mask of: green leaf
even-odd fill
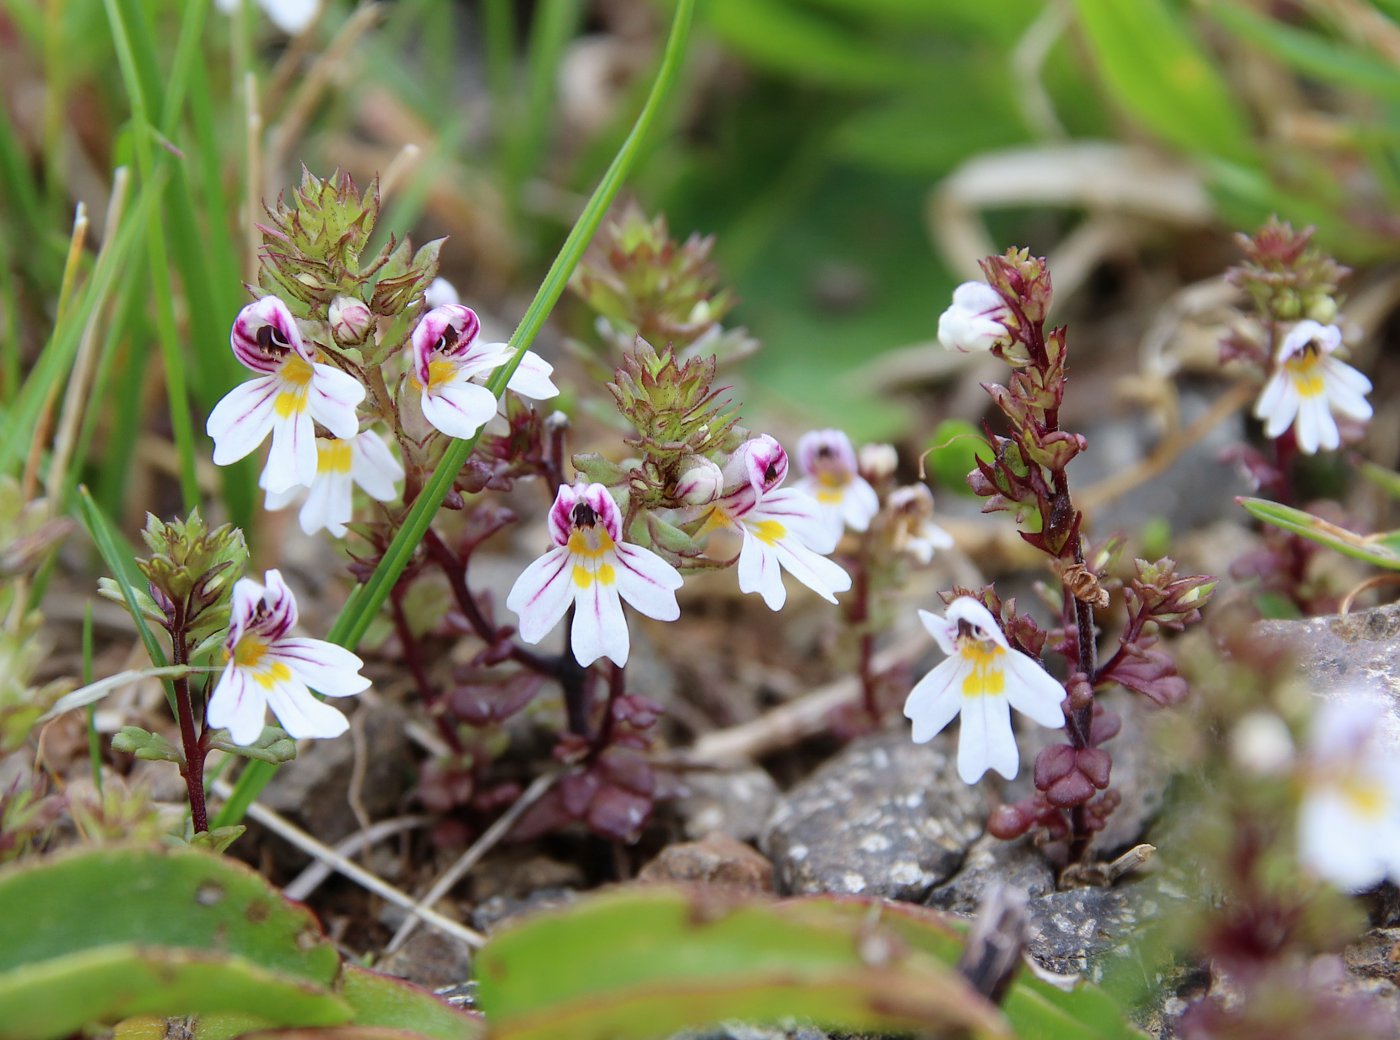
[[[134,725],[122,726],[112,738],[111,746],[116,751],[132,754],[139,759],[151,761],[167,761],[175,763],[183,763],[183,754],[170,740],[158,734],[152,733]]]
[[[449,1005],[427,991],[403,980],[347,964],[341,977],[340,994],[353,1010],[353,1023],[357,1026],[388,1027],[409,1030],[415,1035],[437,1040],[476,1040],[485,1036],[485,1027],[480,1017]]]
[[[1115,99],[1147,128],[1175,146],[1192,153],[1206,153],[1246,162],[1252,157],[1251,136],[1245,116],[1226,83],[1173,8],[1163,0],[1074,0],[1074,6],[1099,72]]]
[[[925,459],[926,469],[936,486],[949,489],[958,494],[968,496],[973,494],[967,483],[967,475],[975,469],[978,458],[991,462],[995,456],[982,432],[971,423],[963,420],[945,420],[936,427],[930,439],[930,447]]]
[[[0,972],[0,1017],[7,1040],[58,1040],[93,1022],[109,1022],[136,1014],[181,1015],[210,1011],[233,1011],[256,1006],[272,1020],[289,1025],[333,1025],[347,1020],[348,1006],[324,989],[306,981],[285,978],[238,957],[180,949],[160,949],[122,943],[76,952]]]
[[[239,745],[227,740],[217,737],[211,740],[211,747],[226,753],[269,763],[282,763],[296,758],[296,744],[281,728],[273,726],[265,726],[252,745]]]
[[[867,907],[855,915],[829,904],[736,903],[710,892],[654,888],[619,892],[593,898],[561,912],[543,915],[492,938],[479,954],[479,1003],[499,1040],[563,1037],[644,1040],[727,1019],[769,1021],[797,1017],[835,1028],[884,1032],[963,1031],[974,1037],[1009,1037],[1002,1015],[946,963],[897,941]]]
[[[1400,531],[1370,535],[1360,535],[1340,527],[1310,513],[1263,499],[1241,497],[1238,502],[1250,514],[1260,520],[1333,549],[1345,555],[1383,568],[1400,570]]]
[[[10,1040],[64,1036],[89,1023],[144,1013],[179,1015],[255,1007],[275,1025],[336,1024],[350,1019],[349,1006],[328,990],[337,973],[338,955],[307,910],[287,902],[258,875],[240,864],[189,848],[167,850],[143,847],[83,850],[30,863],[0,873],[0,917],[8,937],[0,946],[0,1019]]]

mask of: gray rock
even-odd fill
[[[674,802],[673,809],[681,818],[686,838],[698,840],[714,833],[721,833],[740,841],[756,841],[780,798],[778,788],[770,773],[763,769],[752,767],[740,770],[705,772],[697,771],[686,774],[683,779],[684,794]]]
[[[956,777],[954,743],[946,734],[927,745],[914,745],[901,728],[861,737],[782,797],[765,830],[760,846],[774,863],[778,891],[794,895],[827,892],[873,895],[909,901],[921,901],[933,886],[953,876],[967,849],[982,829],[987,809],[978,793]]]
[[[1133,956],[1147,924],[1172,913],[1172,907],[1185,897],[1159,876],[1129,881],[1121,881],[1112,888],[1085,887],[1051,893],[1031,902],[1030,913],[1034,934],[1027,951],[1043,967],[1059,974],[1078,974],[1094,982],[1102,981],[1107,960]]]
[[[470,916],[472,926],[482,932],[490,933],[520,917],[543,911],[562,908],[571,905],[578,897],[578,893],[571,888],[547,887],[538,889],[523,897],[517,897],[501,894],[487,899],[472,909]]]
[[[928,906],[965,915],[974,915],[985,892],[996,884],[1027,893],[1033,901],[1055,891],[1054,872],[1042,853],[1026,838],[1007,842],[985,833],[972,844],[956,874],[948,881],[935,887],[926,900]]]

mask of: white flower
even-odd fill
[[[771,610],[780,610],[786,601],[786,590],[779,571],[785,570],[828,601],[836,602],[835,594],[850,589],[851,578],[843,568],[822,554],[835,548],[835,539],[822,520],[817,501],[799,490],[779,488],[789,469],[786,453],[774,438],[763,434],[743,443],[725,466],[725,476],[732,489],[710,509],[700,533],[726,527],[738,531],[743,539],[738,560],[738,581],[742,593],[758,592]]]
[[[245,307],[236,318],[231,333],[231,347],[242,365],[263,375],[234,387],[212,410],[205,428],[215,442],[213,462],[225,466],[246,457],[272,433],[272,448],[263,477],[268,491],[281,492],[298,485],[310,486],[317,472],[315,422],[319,422],[337,437],[354,437],[358,429],[357,406],[364,399],[365,389],[356,379],[336,368],[315,362],[315,355],[303,341],[296,321],[280,298],[267,296]]]
[[[934,514],[934,499],[926,484],[900,486],[889,493],[886,507],[891,520],[891,542],[896,551],[906,553],[925,565],[930,563],[936,550],[952,548],[954,541],[950,534],[931,520]]]
[[[333,299],[328,310],[328,323],[336,343],[350,345],[362,343],[374,326],[374,317],[368,306],[362,300],[342,295]]]
[[[1376,700],[1354,696],[1325,702],[1314,719],[1305,772],[1305,789],[1300,809],[1299,828],[1300,857],[1304,866],[1343,889],[1354,892],[1368,889],[1385,879],[1400,882],[1400,760],[1378,740],[1385,718],[1385,707]]]
[[[798,461],[804,476],[793,487],[812,496],[817,502],[822,522],[833,539],[838,542],[846,526],[857,532],[865,532],[880,508],[879,498],[871,485],[859,474],[856,454],[847,435],[840,430],[828,429],[805,433],[798,443]]]
[[[425,291],[424,296],[425,306],[431,310],[444,305],[453,305],[460,304],[460,296],[455,287],[446,279],[440,276],[435,278]]]
[[[379,435],[371,431],[366,431],[351,439],[323,438],[317,439],[318,465],[317,472],[299,514],[299,525],[308,536],[324,528],[335,538],[345,537],[347,524],[353,515],[352,484],[357,485],[373,499],[383,502],[393,501],[398,494],[395,484],[404,478],[404,470]],[[267,491],[265,506],[270,511],[277,511],[291,504],[306,488],[298,486],[281,492]]]
[[[1013,317],[1003,297],[985,282],[965,282],[955,289],[951,306],[940,315],[938,333],[939,342],[947,349],[963,352],[986,352],[997,346],[1004,346],[1010,343],[1012,338],[1006,324]]]
[[[562,484],[549,514],[549,530],[555,544],[518,577],[505,603],[520,617],[519,635],[528,643],[536,643],[557,625],[572,604],[575,610],[571,633],[572,653],[584,667],[605,656],[619,666],[625,665],[629,655],[629,637],[621,604],[623,600],[645,616],[669,622],[680,616],[675,591],[683,585],[680,572],[650,550],[622,541],[622,515],[604,485],[596,483],[571,487]]]
[[[942,618],[920,609],[920,619],[948,657],[914,686],[906,701],[903,714],[913,722],[913,741],[927,743],[961,712],[958,757],[958,774],[965,783],[975,784],[989,768],[1012,780],[1019,771],[1019,755],[1008,712],[1012,706],[1045,727],[1058,728],[1065,724],[1061,704],[1066,696],[1066,689],[1029,656],[1011,648],[993,615],[979,602],[966,596],[955,599]]]
[[[296,35],[305,30],[313,21],[321,7],[321,0],[258,0],[258,4],[281,31],[289,35]],[[251,2],[251,0],[216,0],[216,4],[221,11],[227,14],[233,13],[242,2]]]
[[[275,568],[265,573],[266,586],[248,578],[240,579],[233,587],[230,626],[225,645],[226,666],[208,702],[207,717],[209,727],[228,729],[233,743],[246,746],[255,742],[263,729],[266,708],[270,706],[281,727],[293,738],[335,737],[349,728],[344,714],[313,696],[312,689],[332,698],[362,693],[371,683],[359,674],[364,662],[349,650],[322,640],[288,636],[297,619],[296,601]]]
[[[513,357],[515,351],[505,343],[479,343],[480,323],[474,311],[458,304],[443,304],[426,313],[412,332],[410,381],[421,393],[422,413],[429,423],[448,436],[470,438],[497,413],[497,401],[490,391],[472,380],[494,371]],[[552,366],[533,352],[526,351],[507,385],[510,390],[539,401],[558,395],[558,388],[551,382]]]
[[[894,476],[898,467],[898,453],[893,445],[886,443],[864,444],[859,452],[859,472],[869,480],[884,480]]]
[[[1361,422],[1372,417],[1372,406],[1364,399],[1373,386],[1366,376],[1332,355],[1341,346],[1341,332],[1336,325],[1322,325],[1312,319],[1298,322],[1284,339],[1277,353],[1274,372],[1264,387],[1254,409],[1255,417],[1265,420],[1265,435],[1276,439],[1293,424],[1299,449],[1306,454],[1315,454],[1319,449],[1334,450],[1340,446],[1340,434],[1332,412],[1337,412]]]

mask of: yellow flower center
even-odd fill
[[[1310,398],[1321,395],[1324,391],[1324,381],[1321,369],[1322,355],[1313,345],[1309,344],[1283,364],[1300,396]]]
[[[1005,688],[1005,670],[1000,660],[1006,651],[993,642],[964,637],[958,641],[958,650],[963,660],[971,663],[972,669],[963,680],[962,693],[965,698],[1003,695]]]
[[[1342,778],[1339,785],[1342,794],[1349,806],[1357,815],[1369,820],[1379,820],[1384,816],[1387,808],[1387,801],[1385,789],[1372,778],[1353,775]]]
[[[458,366],[456,362],[444,359],[429,361],[428,369],[429,373],[427,388],[418,379],[415,371],[410,374],[410,381],[416,390],[421,391],[425,389],[431,391],[453,381],[458,371]]]
[[[291,679],[290,668],[284,663],[279,661],[263,662],[269,648],[265,641],[255,635],[244,635],[235,647],[231,656],[236,667],[244,671],[265,690]]]
[[[787,531],[784,525],[775,520],[767,519],[760,522],[752,527],[753,534],[761,541],[771,546],[775,544],[785,537]]]
[[[573,582],[579,589],[588,589],[596,579],[600,585],[611,586],[616,580],[614,567],[609,563],[600,561],[614,550],[615,544],[605,527],[599,524],[588,527],[575,528],[570,534],[567,547],[576,560],[572,573]]]
[[[298,355],[289,355],[278,373],[283,386],[274,400],[274,410],[279,417],[284,419],[300,413],[305,409],[310,385],[314,374],[313,366]]]
[[[317,441],[318,457],[318,473],[329,474],[349,474],[352,466],[352,446],[350,440],[338,439],[321,439]]]

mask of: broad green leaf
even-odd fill
[[[945,962],[901,943],[863,908],[857,914],[812,902],[793,905],[737,902],[712,892],[658,888],[612,892],[559,912],[540,916],[491,939],[478,956],[479,1002],[499,1040],[555,1037],[644,1040],[727,1019],[766,1021],[797,1017],[835,1028],[889,1032],[960,1029],[975,1037],[1010,1037],[1004,1018]]]
[[[0,972],[0,1021],[6,1040],[53,1040],[73,1034],[86,1025],[142,1014],[180,1016],[209,1011],[235,1011],[254,1006],[278,1024],[315,1026],[341,1024],[349,1019],[348,1005],[315,983],[286,977],[236,956],[141,945],[108,945],[50,957]],[[19,943],[6,944],[25,947],[23,932]]]
[[[1333,549],[1345,555],[1383,568],[1400,570],[1400,531],[1369,535],[1359,535],[1304,511],[1262,499],[1240,498],[1239,502],[1253,517]]]
[[[240,863],[188,849],[141,848],[87,849],[12,868],[0,874],[0,916],[7,938],[0,946],[0,972],[36,967],[47,961],[106,947],[139,943],[146,948],[164,947],[240,957],[290,981],[329,986],[336,976],[339,957],[308,910],[285,901],[262,877]]]
[[[432,994],[403,980],[346,964],[338,992],[352,1008],[355,1026],[401,1029],[431,1040],[476,1040],[485,1036],[486,1030],[480,1017],[450,1006]]]
[[[1251,137],[1245,116],[1225,82],[1173,7],[1162,0],[1074,0],[1074,6],[1100,75],[1118,103],[1154,133],[1189,153],[1206,153],[1245,162],[1252,156]]]

